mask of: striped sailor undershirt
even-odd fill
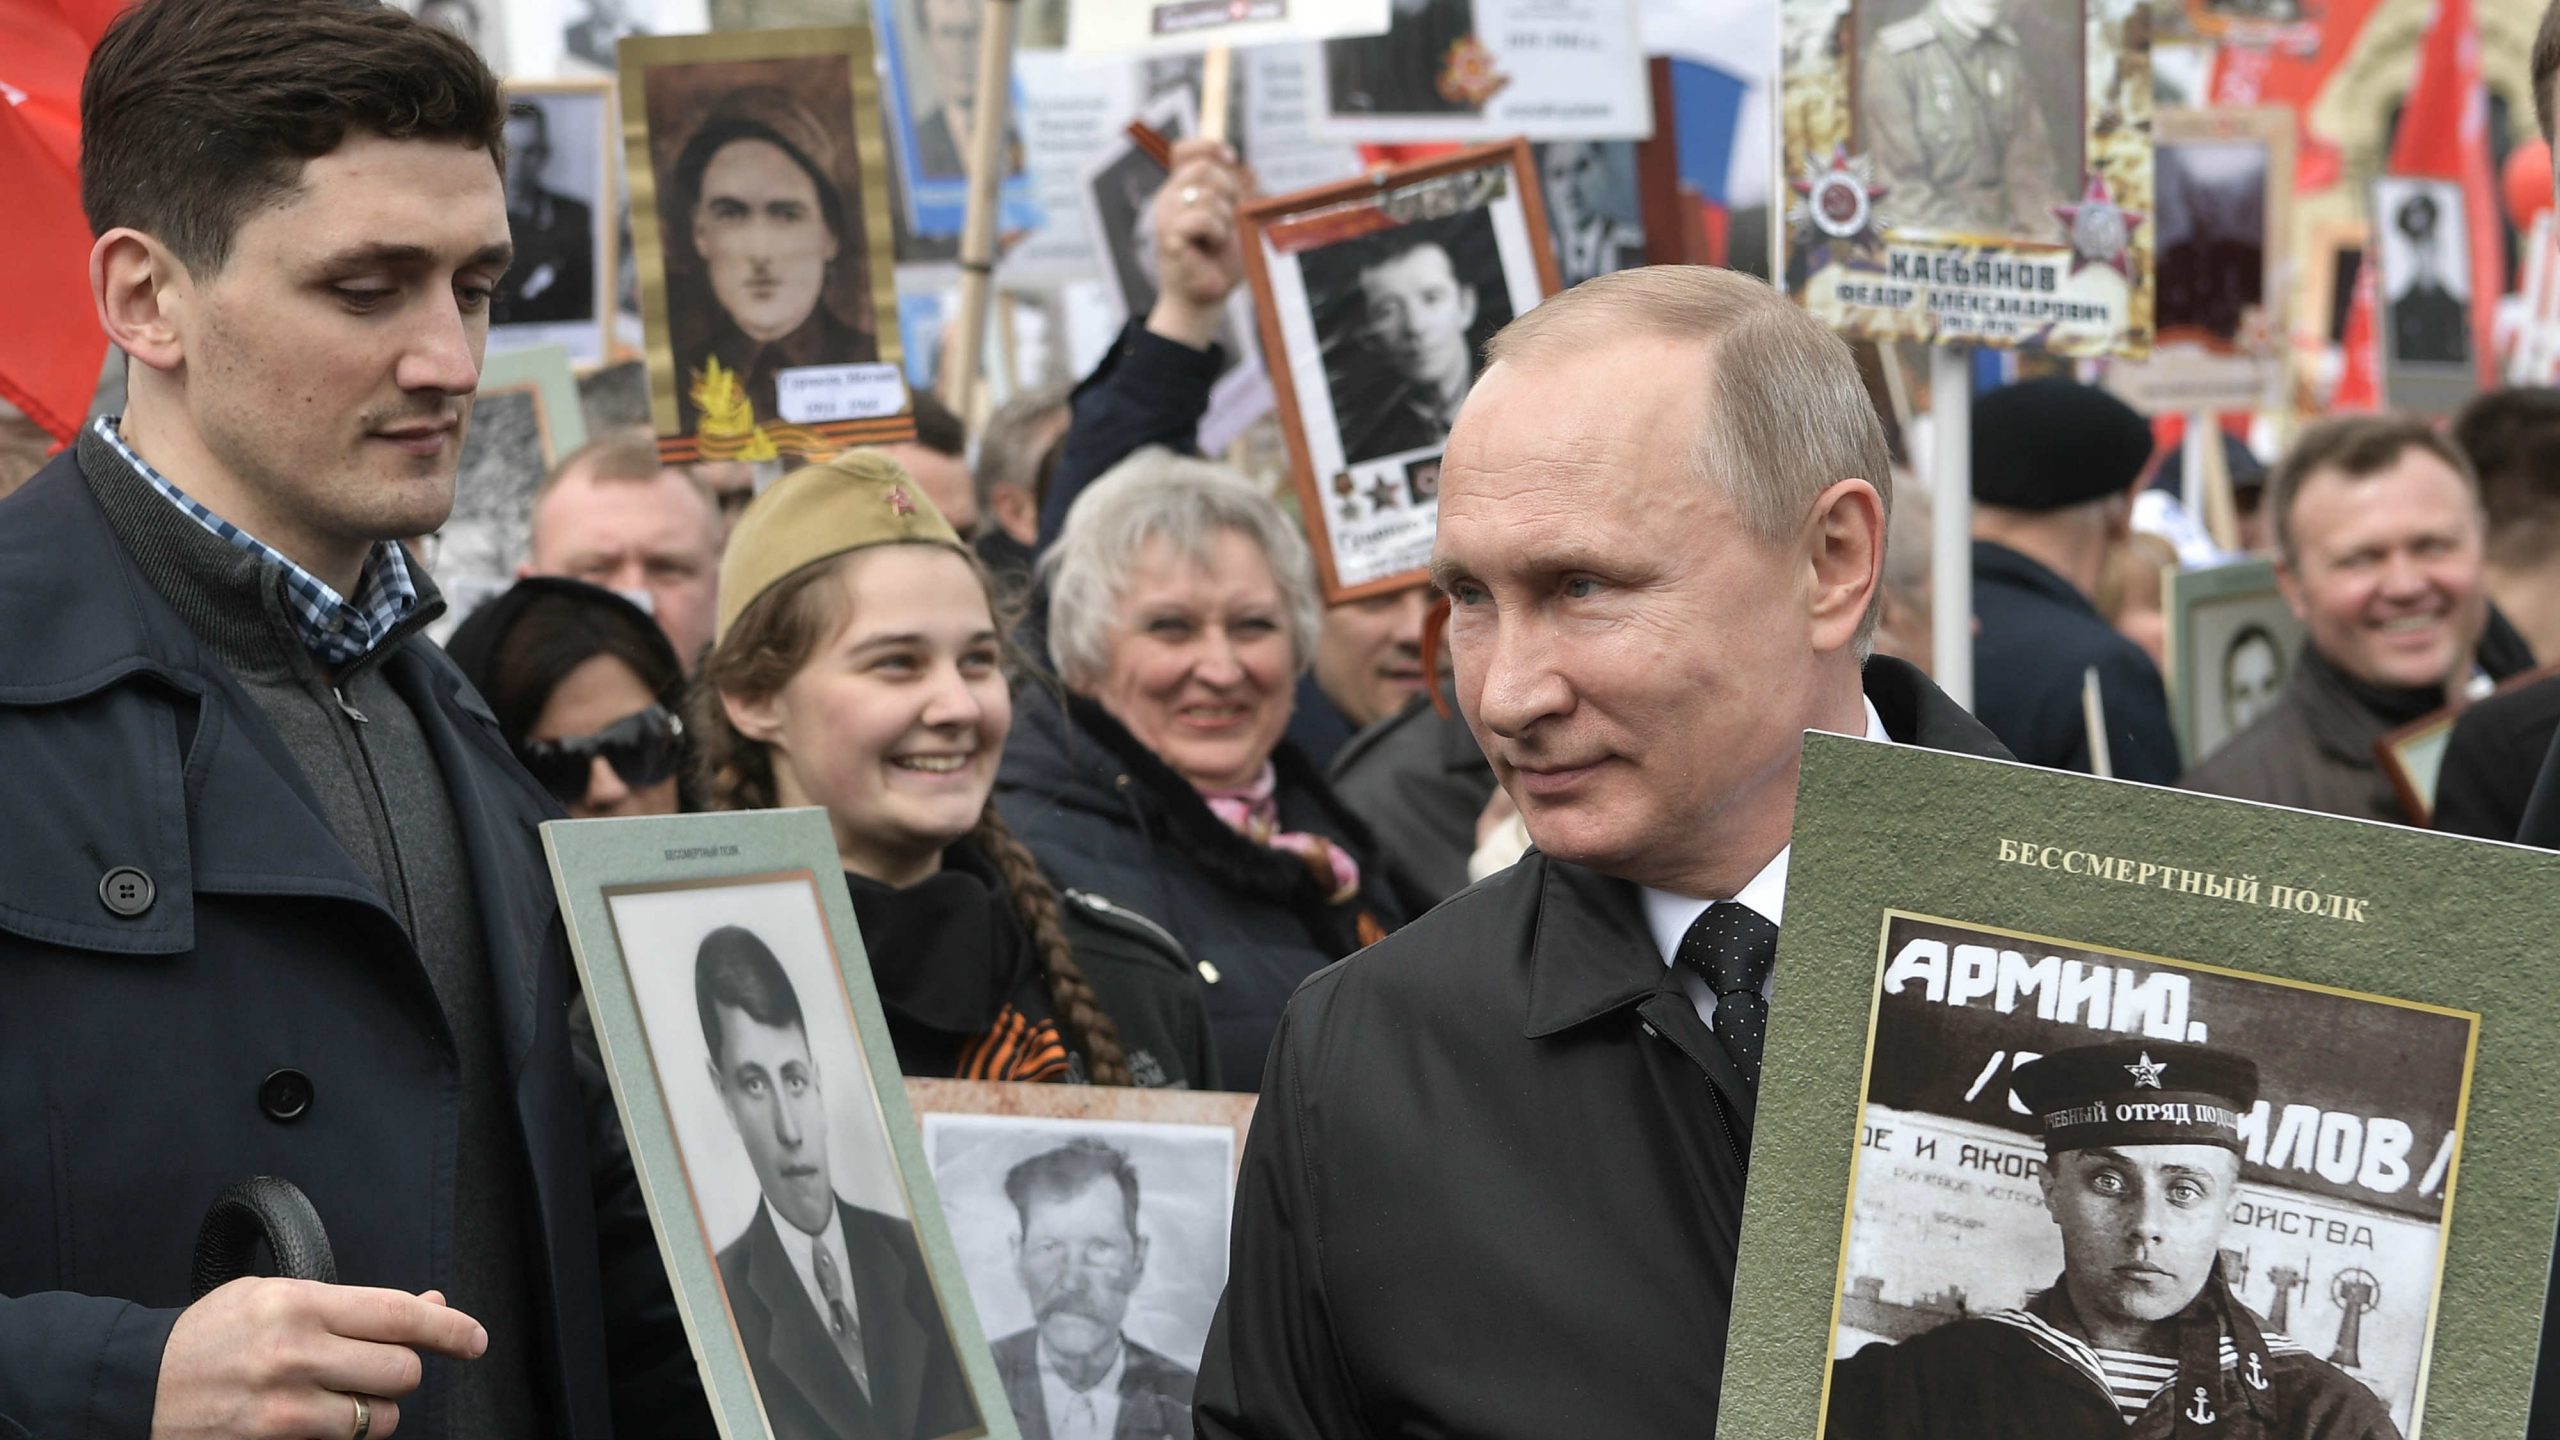
[[[126,443],[119,430],[121,416],[99,416],[93,429],[149,486],[210,533],[238,549],[280,566],[284,574],[290,612],[305,648],[324,665],[344,666],[366,655],[394,631],[421,603],[400,545],[391,541],[378,542],[369,553],[353,599],[344,596],[278,551],[214,513],[153,468]]]
[[[2134,1352],[2097,1349],[2027,1310],[2014,1309],[1987,1313],[1982,1318],[2019,1329],[2044,1350],[2105,1389],[2128,1425],[2133,1424],[2160,1390],[2176,1378],[2177,1361]],[[2286,1335],[2270,1330],[2262,1332],[2267,1358],[2304,1355],[2310,1352]],[[2241,1368],[2243,1361],[2228,1333],[2220,1337],[2218,1369],[2229,1371]]]
[[[2176,1359],[2093,1346],[2111,1395],[2122,1417],[2128,1425],[2135,1423],[2156,1394],[2175,1379],[2178,1366]]]

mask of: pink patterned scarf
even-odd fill
[[[1201,788],[1199,794],[1216,815],[1238,833],[1255,843],[1296,854],[1329,890],[1328,902],[1338,904],[1353,899],[1360,891],[1360,870],[1355,860],[1336,844],[1311,833],[1279,830],[1275,768],[1267,761],[1256,781],[1244,787],[1219,789]]]

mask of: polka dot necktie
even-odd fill
[[[1743,904],[1721,901],[1710,905],[1687,930],[1676,954],[1678,962],[1704,978],[1717,999],[1710,1026],[1743,1075],[1747,1085],[1757,1090],[1769,1005],[1762,991],[1774,964],[1780,927]]]

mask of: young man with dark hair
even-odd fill
[[[791,977],[765,941],[741,926],[715,928],[696,948],[696,1001],[713,1086],[748,1156],[763,1195],[753,1218],[717,1255],[719,1277],[774,1440],[898,1440],[980,1433],[978,1414],[912,1226],[905,1218],[850,1204],[834,1189],[823,1081]]]
[[[83,196],[96,237],[88,272],[101,325],[130,360],[129,401],[0,507],[0,809],[13,840],[0,855],[0,1211],[0,1416],[11,1433],[96,1437],[702,1434],[709,1422],[600,1072],[572,1056],[573,983],[534,826],[557,812],[513,763],[486,707],[419,631],[443,605],[397,544],[445,520],[494,290],[509,264],[500,87],[460,38],[388,7],[281,0],[143,0],[118,18],[92,57],[83,93]],[[189,1255],[208,1203],[251,1175],[289,1177],[324,1221],[339,1284],[248,1277],[190,1302]]]

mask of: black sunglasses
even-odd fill
[[[588,792],[593,762],[601,756],[627,785],[635,789],[663,782],[676,771],[682,722],[662,706],[653,705],[590,735],[528,742],[517,747],[517,756],[528,772],[548,791],[568,806],[583,802]]]

